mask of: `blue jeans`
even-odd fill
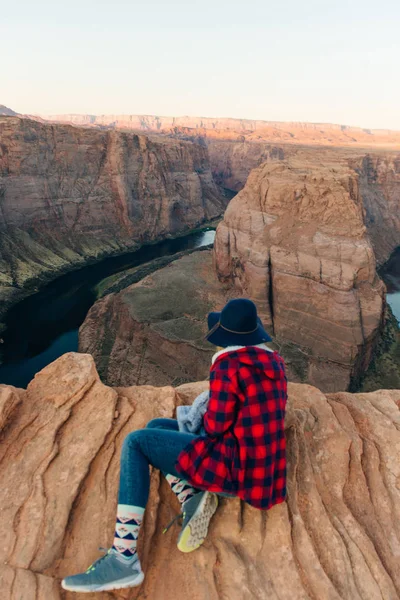
[[[120,482],[118,504],[126,504],[145,508],[148,500],[150,485],[149,465],[153,466],[164,473],[180,477],[175,468],[175,464],[179,454],[196,436],[192,434],[180,432],[178,428],[178,422],[174,419],[154,419],[147,424],[146,428],[132,432],[125,438],[122,449],[120,471]]]

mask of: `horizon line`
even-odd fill
[[[183,118],[193,119],[226,120],[256,122],[270,124],[302,124],[344,127],[348,129],[357,129],[363,131],[379,131],[400,133],[400,129],[380,128],[375,128],[331,122],[309,121],[299,121],[291,120],[287,121],[259,119],[254,119],[246,117],[226,117],[190,115],[165,115],[146,113],[86,113],[73,112],[69,113],[25,113],[26,117],[30,115],[44,118],[53,116],[87,116],[91,117],[120,116],[150,117],[162,119],[185,119]],[[23,115],[24,113],[19,113]]]
[[[14,111],[5,105],[0,105],[9,110],[16,112],[16,116],[33,116],[42,118],[51,117],[55,117],[72,116],[76,117],[85,116],[96,118],[110,116],[123,117],[143,117],[159,119],[201,119],[225,121],[229,120],[241,122],[265,123],[271,125],[275,124],[284,125],[306,125],[338,127],[343,128],[363,131],[367,133],[370,132],[385,132],[400,133],[400,129],[382,128],[375,128],[339,123],[328,121],[323,122],[319,121],[274,120],[247,118],[249,117],[241,117],[192,115],[186,114],[182,115],[165,115],[146,113],[114,113],[110,112],[106,113],[64,112],[43,112],[21,113]]]

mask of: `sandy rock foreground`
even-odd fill
[[[177,404],[190,402],[207,383],[188,384],[179,388],[150,386],[110,389],[100,382],[91,356],[68,353],[39,373],[26,391],[0,385],[0,594],[1,600],[52,600],[80,598],[165,600],[188,597],[192,600],[308,600],[399,600],[400,594],[400,391],[380,391],[369,394],[334,393],[326,396],[311,386],[291,384],[287,423],[289,470],[289,502],[264,513],[234,500],[224,500],[213,521],[210,534],[203,547],[189,556],[181,554],[175,546],[177,530],[162,536],[162,528],[179,508],[166,483],[155,474],[142,539],[141,557],[147,578],[141,588],[110,594],[72,594],[61,591],[59,578],[84,569],[99,556],[97,546],[108,546],[113,536],[120,448],[126,434],[156,416],[172,417]]]

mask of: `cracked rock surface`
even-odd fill
[[[326,395],[310,385],[290,384],[286,428],[288,447],[288,502],[263,513],[235,499],[222,500],[203,547],[186,556],[176,549],[176,529],[162,536],[163,525],[179,510],[174,496],[156,471],[152,477],[151,494],[140,541],[140,553],[146,577],[141,588],[94,595],[72,594],[61,590],[59,578],[83,570],[99,556],[98,546],[109,546],[113,533],[116,504],[120,448],[126,434],[156,417],[172,417],[178,403],[189,403],[207,386],[206,382],[186,384],[177,388],[144,386],[111,389],[101,383],[90,355],[68,353],[39,373],[25,391],[0,385],[0,418],[1,434],[0,457],[0,587],[2,600],[71,600],[80,598],[169,600],[180,595],[196,600],[399,600],[400,596],[400,390],[380,391],[368,394],[335,393]]]

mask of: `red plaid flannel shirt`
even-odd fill
[[[219,355],[210,370],[210,400],[204,419],[204,427],[207,435],[196,438],[180,453],[176,465],[177,471],[196,488],[236,495],[256,508],[265,510],[286,500],[286,463],[284,425],[285,409],[287,397],[287,382],[283,359],[275,352],[269,352],[258,347],[246,347]]]

